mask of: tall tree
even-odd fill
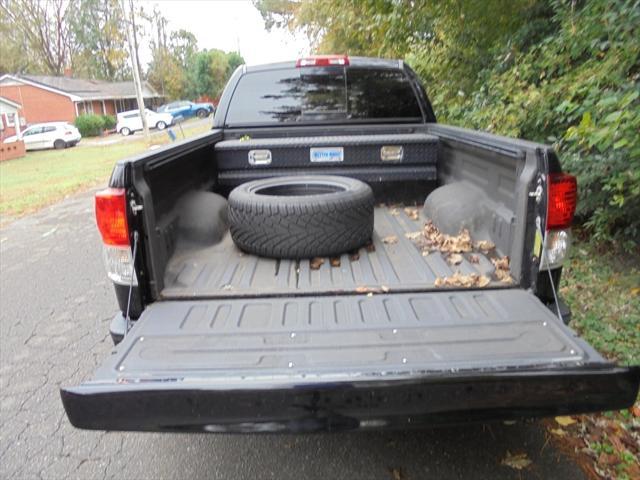
[[[186,69],[191,63],[194,54],[198,51],[197,40],[194,34],[184,29],[181,29],[177,31],[171,32],[170,37],[169,48],[173,55],[181,66]]]
[[[0,10],[3,16],[3,23],[6,22],[13,27],[23,43],[23,47],[39,72],[57,75],[63,74],[66,67],[70,65],[76,44],[68,20],[69,13],[73,8],[67,0],[49,0],[45,1],[33,0],[0,0]]]
[[[123,11],[118,0],[78,0],[69,15],[70,27],[77,45],[76,49],[77,53],[72,57],[72,65],[75,75],[110,80],[118,80],[129,76],[130,72],[127,65],[128,55],[126,49],[126,40]]]

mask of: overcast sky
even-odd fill
[[[308,40],[302,35],[294,36],[287,31],[275,30],[267,33],[262,17],[250,0],[144,0],[150,11],[155,4],[169,22],[169,30],[186,29],[196,36],[199,48],[215,48],[227,51],[234,51],[238,49],[248,65],[295,59],[309,52]],[[142,51],[140,56],[147,56]]]

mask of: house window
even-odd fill
[[[15,120],[16,114],[14,113],[8,113],[6,114],[7,120],[7,126],[11,127],[15,126]]]

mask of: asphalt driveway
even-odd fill
[[[58,478],[101,479],[187,478],[368,479],[580,479],[584,477],[576,465],[553,449],[539,423],[495,424],[406,432],[291,436],[108,433],[76,430],[68,423],[60,402],[58,388],[85,380],[112,348],[107,327],[116,309],[115,298],[102,266],[100,246],[93,219],[92,193],[72,197],[0,229],[0,479]],[[528,469],[517,471],[500,463],[508,453],[526,453],[533,463]]]

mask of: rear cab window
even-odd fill
[[[422,122],[423,117],[419,102],[411,83],[405,72],[399,69],[331,66],[325,67],[285,68],[245,73],[239,80],[230,102],[225,121],[226,126],[265,125],[279,123],[356,123],[384,121]]]

